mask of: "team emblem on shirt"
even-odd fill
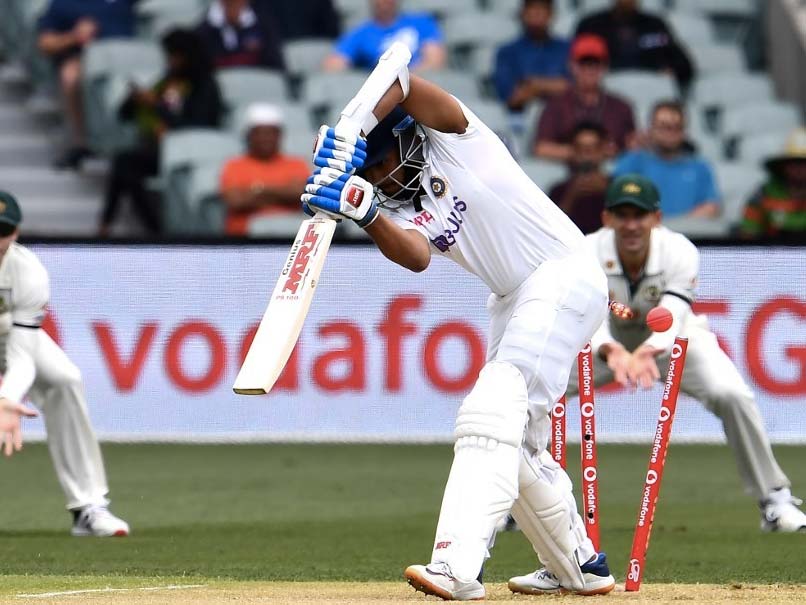
[[[645,298],[649,301],[653,302],[657,302],[660,298],[660,291],[658,287],[654,285],[649,285],[644,291]]]
[[[615,266],[615,262],[612,260],[607,260],[605,264],[605,268],[608,270],[612,270]]]
[[[436,198],[441,198],[445,195],[447,187],[444,179],[438,176],[432,176],[430,179],[430,186],[432,192]]]
[[[0,289],[0,314],[10,312],[11,289]]]

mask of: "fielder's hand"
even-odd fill
[[[347,131],[343,126],[330,127],[324,124],[319,130],[313,153],[313,164],[320,168],[332,168],[347,174],[352,174],[358,169],[362,167],[366,158],[367,141],[358,134]]]
[[[301,196],[303,208],[307,205],[311,210],[324,212],[330,215],[337,215],[354,220],[359,227],[365,228],[377,218],[379,211],[374,198],[374,188],[369,182],[357,176],[353,176],[331,168],[322,168],[309,178],[305,189],[306,193]]]
[[[3,446],[4,452],[7,457],[10,457],[15,451],[19,451],[22,447],[22,435],[20,425],[20,421],[21,417],[35,417],[39,415],[37,411],[22,404],[14,402],[5,398],[0,398],[0,442]]]
[[[656,362],[655,357],[664,351],[647,345],[642,345],[635,350],[632,354],[628,371],[628,378],[635,385],[645,389],[650,389],[660,378],[660,373]]]
[[[606,348],[605,357],[608,367],[613,373],[615,381],[622,386],[629,386],[629,382],[628,371],[630,366],[631,356],[629,352],[619,342],[614,342],[602,346]]]

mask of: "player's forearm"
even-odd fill
[[[706,202],[695,207],[688,215],[692,217],[707,218],[714,218],[719,216],[721,211],[720,205],[716,202]]]
[[[38,41],[38,46],[41,52],[48,55],[58,54],[81,43],[72,30],[65,33],[46,32],[40,35]]]
[[[447,59],[447,54],[445,48],[440,44],[433,42],[427,42],[421,49],[421,61],[416,67],[415,71],[424,72],[429,70],[440,69],[444,67]]]
[[[8,338],[6,356],[6,368],[0,387],[0,396],[16,402],[22,401],[32,386],[36,376],[35,355],[39,329],[23,328],[13,328]]]
[[[385,257],[397,264],[414,272],[424,271],[430,263],[430,249],[427,241],[423,235],[416,231],[401,228],[381,213],[373,223],[366,228],[366,232],[373,240]]]
[[[541,158],[565,162],[570,158],[572,151],[570,145],[552,142],[552,141],[543,140],[536,143],[533,150],[535,155]]]

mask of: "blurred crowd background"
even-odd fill
[[[806,1],[789,0],[0,0],[0,187],[14,192],[23,205],[27,235],[66,237],[291,237],[301,221],[298,197],[310,169],[310,154],[318,125],[335,120],[385,48],[398,39],[413,49],[412,70],[451,91],[498,133],[533,180],[587,232],[596,230],[608,180],[623,172],[640,172],[659,184],[666,224],[695,238],[806,242]],[[363,239],[362,230],[343,224],[340,238]]]

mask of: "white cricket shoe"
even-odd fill
[[[463,582],[458,580],[452,576],[449,566],[444,563],[433,563],[428,565],[412,565],[405,570],[404,575],[415,590],[447,600],[465,601],[472,600],[484,600],[486,595],[485,588],[479,581]]]
[[[773,491],[768,498],[762,503],[762,509],[761,530],[767,532],[780,532],[785,533],[806,532],[806,514],[797,507],[802,504],[802,500],[792,496],[789,488],[784,488]]]
[[[106,506],[91,506],[83,507],[76,515],[71,531],[72,536],[117,537],[123,537],[128,536],[130,531],[129,526],[126,522],[112,514]]]
[[[534,595],[557,594],[575,594],[585,596],[603,595],[612,591],[615,586],[615,580],[608,570],[605,553],[599,553],[596,558],[580,567],[583,573],[584,588],[580,590],[563,587],[555,575],[544,568],[539,569],[531,574],[511,578],[508,583],[508,588],[514,593]]]

